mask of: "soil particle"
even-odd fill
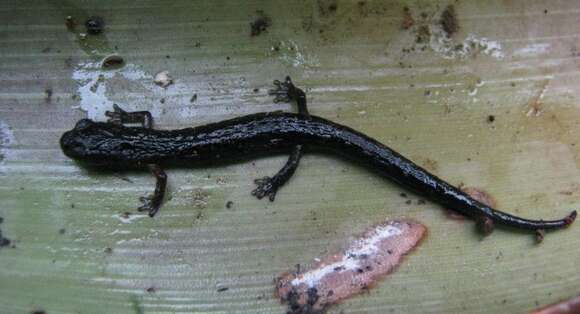
[[[45,102],[50,103],[52,98],[53,92],[52,88],[46,88],[44,92],[45,94]]]
[[[538,244],[542,242],[543,242],[545,235],[545,231],[541,229],[537,230],[536,229],[535,235],[536,243]]]
[[[73,31],[75,28],[77,23],[76,22],[72,16],[67,16],[65,19],[65,24],[66,28],[70,31]]]
[[[401,25],[402,28],[406,30],[412,27],[415,23],[410,10],[408,7],[404,7],[403,10],[403,19]]]
[[[481,218],[477,220],[477,226],[480,232],[484,235],[488,235],[492,233],[494,229],[494,223],[492,219],[488,217],[481,217]]]
[[[265,14],[264,11],[259,10],[255,12],[259,15],[258,16],[251,24],[250,22],[251,30],[251,37],[258,36],[263,32],[264,32],[272,25],[272,21],[270,17]]]
[[[455,9],[453,5],[448,5],[445,9],[442,14],[440,20],[440,24],[443,29],[446,33],[448,37],[452,37],[459,29],[459,25],[456,14]]]
[[[416,38],[416,43],[422,44],[427,43],[429,42],[431,35],[431,33],[428,25],[422,25],[418,28]]]
[[[125,63],[124,59],[121,56],[117,55],[111,55],[106,57],[105,57],[101,63],[101,67],[104,69],[115,69],[123,67]]]
[[[86,20],[85,25],[87,32],[88,33],[94,35],[102,33],[104,29],[105,24],[103,18],[98,16],[92,16]]]
[[[7,238],[3,237],[2,232],[0,229],[0,248],[3,247],[9,246],[11,244],[11,240]],[[0,218],[0,223],[4,222],[3,221],[3,219],[1,216]]]
[[[319,0],[317,1],[318,5],[318,8],[321,16],[326,17],[335,14],[338,9],[338,1],[336,0]]]
[[[172,77],[170,76],[168,71],[161,71],[156,74],[154,78],[154,82],[155,84],[164,88],[165,88],[174,83],[174,81]]]

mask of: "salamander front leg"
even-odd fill
[[[260,179],[255,179],[255,184],[257,184],[257,188],[252,191],[252,195],[256,196],[259,199],[268,196],[270,201],[274,201],[278,189],[283,185],[291,178],[299,164],[300,159],[302,155],[302,145],[298,145],[294,147],[294,148],[288,160],[281,170],[276,173],[272,178],[267,176]]]
[[[153,126],[153,119],[151,114],[149,111],[145,111],[127,112],[119,107],[116,103],[113,106],[114,111],[106,111],[105,114],[109,118],[107,122],[119,125],[135,123],[141,124],[143,128],[151,129]]]
[[[160,207],[164,197],[166,189],[167,177],[165,173],[161,167],[151,163],[148,167],[151,173],[155,176],[156,180],[156,185],[155,190],[153,194],[147,197],[141,197],[140,199],[143,205],[137,209],[140,211],[147,211],[150,217],[152,217],[156,214]]]

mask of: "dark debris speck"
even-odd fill
[[[459,30],[459,25],[456,14],[455,7],[452,5],[450,5],[446,7],[441,16],[440,21],[441,26],[446,33],[449,38]]]
[[[262,11],[257,11],[258,16],[251,24],[250,22],[251,30],[251,37],[258,36],[263,32],[264,32],[272,25],[272,21],[270,17],[269,17]]]
[[[85,25],[86,28],[88,33],[94,35],[99,34],[103,32],[105,23],[104,22],[103,18],[102,18],[98,16],[92,16],[86,20]]]

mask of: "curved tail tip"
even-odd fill
[[[577,211],[575,210],[574,210],[565,218],[564,218],[566,226],[572,224],[575,220],[577,215]]]

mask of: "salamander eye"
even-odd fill
[[[89,119],[80,119],[75,126],[75,129],[78,130],[82,130],[86,129],[92,125],[93,123],[93,121]]]

